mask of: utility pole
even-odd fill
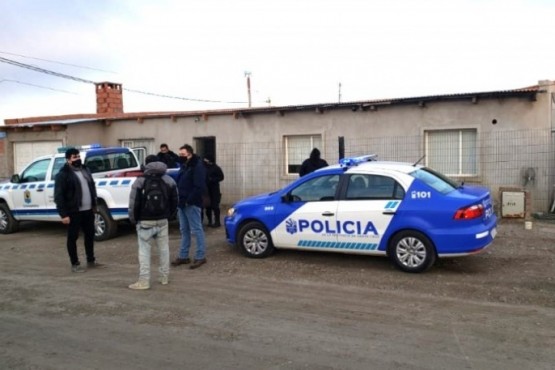
[[[341,100],[341,87],[342,85],[340,81],[338,84],[338,101],[340,104]]]
[[[250,109],[252,101],[251,100],[251,91],[250,80],[251,72],[247,71],[245,71],[244,74],[247,79],[247,83],[248,101],[248,106]]]

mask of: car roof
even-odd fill
[[[381,171],[388,172],[396,172],[401,173],[408,174],[414,171],[423,167],[424,166],[418,165],[414,165],[410,163],[406,162],[384,161],[377,161],[373,160],[371,161],[364,162],[349,166],[344,166],[340,164],[331,165],[327,167],[317,170],[318,172],[323,171],[331,171],[336,172],[340,169],[347,173],[361,173]]]

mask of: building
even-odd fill
[[[526,191],[527,212],[548,212],[553,199],[554,163],[555,90],[553,81],[540,81],[537,85],[511,90],[338,103],[200,111],[124,113],[122,88],[119,84],[104,82],[96,84],[97,113],[48,117],[8,119],[0,130],[0,177],[5,178],[20,170],[31,158],[62,145],[76,145],[94,142],[109,146],[145,147],[147,154],[156,153],[161,143],[167,143],[174,152],[185,143],[192,144],[198,154],[213,154],[227,177],[222,184],[223,203],[228,204],[247,196],[277,189],[295,179],[301,162],[307,157],[313,147],[318,147],[328,163],[335,163],[339,157],[375,153],[381,159],[424,163],[462,182],[482,184],[490,188],[498,206],[501,201],[501,190]]]

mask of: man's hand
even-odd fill
[[[63,218],[62,219],[62,223],[65,224],[69,224],[70,222],[70,218],[71,217],[67,216]]]

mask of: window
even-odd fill
[[[390,199],[403,199],[405,194],[404,189],[393,179],[389,177],[377,175],[366,175],[358,174],[350,176],[347,189],[346,199],[351,200],[367,200]]]
[[[339,183],[339,175],[324,175],[310,180],[303,183],[290,192],[293,201],[325,201],[334,200],[338,183]]]
[[[23,183],[29,182],[44,181],[46,178],[46,174],[51,161],[50,159],[44,159],[35,162],[30,165],[22,174],[20,182]]]
[[[153,139],[128,139],[124,140],[121,140],[121,146],[129,148],[133,150],[139,161],[139,163],[144,163],[145,158],[149,154],[157,154],[158,150],[155,148]]]
[[[67,162],[65,158],[66,157],[58,157],[60,158],[55,158],[54,163],[53,169],[51,175],[51,180],[55,180],[55,177],[60,170],[66,163]]]
[[[298,174],[302,163],[307,158],[308,158],[313,148],[318,148],[322,153],[322,140],[321,135],[301,135],[297,136],[285,136],[285,147],[286,157],[285,161],[286,165],[286,174]]]
[[[477,175],[477,129],[462,129],[460,130],[434,130],[425,132],[426,161],[427,165],[437,171],[445,174],[449,176],[473,176]]]

